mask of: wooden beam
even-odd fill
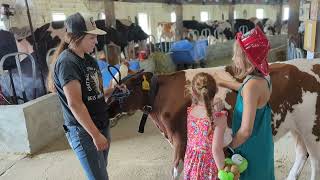
[[[183,35],[183,9],[182,5],[177,5],[175,9],[176,17],[176,40],[181,40]]]
[[[106,27],[114,27],[115,29],[116,25],[115,10],[114,5],[114,1],[112,0],[104,0],[105,9],[106,23]]]
[[[297,46],[295,47],[303,48],[298,46],[301,44],[301,43],[298,36],[299,20],[299,14],[300,0],[289,0],[289,7],[290,11],[289,12],[288,29],[288,36],[289,40],[291,40]]]
[[[218,2],[214,1],[216,0],[211,1],[207,0],[203,4],[203,0],[193,0],[190,2],[186,0],[121,0],[121,2],[141,3],[157,3],[176,4],[193,4],[204,5],[225,4],[230,4],[229,0],[218,0]],[[269,4],[267,5],[275,4],[279,4],[280,0],[274,0],[262,1],[258,3],[257,2],[256,0],[233,0],[235,3],[240,4]],[[285,0],[286,3],[289,0]],[[117,1],[119,0],[114,0]]]

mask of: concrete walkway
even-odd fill
[[[172,148],[155,127],[152,122],[148,120],[144,134],[137,133],[141,113],[136,113],[134,116],[120,121],[116,128],[112,128],[113,141],[111,146],[109,164],[108,168],[109,174],[111,180],[169,180],[172,158]],[[0,180],[84,180],[85,177],[78,161],[73,153],[70,149],[65,137],[61,137],[40,152],[32,156],[28,156],[8,154],[0,154]],[[284,180],[291,167],[294,157],[294,144],[290,138],[290,136],[286,136],[275,144],[276,174],[277,180]],[[304,169],[300,180],[305,180],[310,179],[310,167],[308,162]]]

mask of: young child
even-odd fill
[[[235,153],[243,155],[250,164],[245,172],[241,174],[240,179],[251,180],[275,180],[274,169],[274,145],[272,131],[272,123],[271,108],[269,102],[272,92],[272,85],[271,78],[269,74],[268,55],[270,47],[270,42],[263,32],[259,27],[256,27],[245,34],[237,33],[235,42],[234,43],[234,55],[232,59],[234,63],[234,74],[237,79],[244,79],[243,83],[227,81],[215,76],[216,83],[220,86],[239,92],[237,94],[237,99],[234,108],[232,120],[232,129],[234,135],[230,147],[234,149]]]
[[[214,79],[212,76],[206,73],[198,73],[193,79],[191,83],[191,87],[188,87],[188,92],[192,97],[192,105],[188,108],[187,125],[187,137],[188,135],[187,145],[184,162],[184,180],[218,180],[218,171],[224,167],[225,156],[223,151],[224,143],[224,135],[227,124],[227,120],[225,111],[221,111],[223,107],[221,100],[213,104],[213,100],[218,90]]]

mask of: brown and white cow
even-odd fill
[[[159,22],[158,25],[157,29],[157,33],[158,39],[163,38],[164,40],[169,39],[174,39],[175,35],[176,24],[172,22]]]
[[[273,63],[270,67],[270,72],[273,88],[270,102],[272,109],[272,115],[273,119],[271,124],[275,142],[289,131],[292,133],[296,143],[296,158],[293,166],[288,176],[289,180],[297,179],[308,157],[310,157],[312,170],[311,179],[315,180],[320,177],[320,59],[310,61],[302,59],[279,63]],[[119,107],[119,101],[113,101],[113,98],[108,99],[111,118],[122,112],[131,112],[142,108],[150,102],[149,92],[142,90],[141,83],[145,75],[150,83],[151,89],[157,87],[155,92],[153,108],[150,114],[154,123],[169,141],[174,149],[173,172],[179,172],[174,174],[173,178],[178,179],[179,174],[182,172],[183,162],[187,139],[186,126],[186,109],[191,103],[190,98],[184,96],[185,86],[193,77],[196,73],[205,72],[215,75],[216,74],[225,79],[232,81],[237,81],[232,75],[231,67],[222,67],[199,69],[180,71],[172,74],[157,76],[157,80],[152,85],[151,80],[154,74],[146,72],[135,76],[124,82],[126,84],[131,93],[123,102]],[[236,98],[236,92],[220,87],[217,96],[225,100],[225,104],[230,114],[228,123],[230,128],[232,111]]]

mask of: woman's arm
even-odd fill
[[[63,86],[63,90],[66,96],[67,101],[70,108],[73,114],[76,119],[81,125],[89,134],[92,137],[97,148],[97,150],[103,150],[108,148],[108,143],[107,139],[103,136],[93,122],[87,109],[85,105],[82,100],[81,83],[77,80],[72,80],[65,85]]]
[[[236,148],[243,144],[251,135],[253,129],[256,112],[259,94],[258,87],[257,89],[257,84],[252,81],[251,81],[247,83],[247,84],[243,89],[243,110],[241,127],[240,128],[235,135],[231,144],[231,148]]]
[[[240,88],[242,84],[236,81],[228,81],[221,79],[218,75],[214,75],[214,78],[217,84],[220,86],[236,91]]]
[[[219,85],[226,88],[236,91],[238,91],[242,84],[238,82],[235,82],[227,81],[224,80],[218,83],[218,85]]]
[[[224,150],[223,152],[224,142],[224,133],[227,126],[227,120],[225,114],[224,116],[220,118],[216,118],[215,121],[216,122],[215,125],[214,134],[212,144],[212,151],[213,157],[215,161],[216,165],[218,169],[219,170],[223,169],[225,165],[224,161],[225,159]]]

